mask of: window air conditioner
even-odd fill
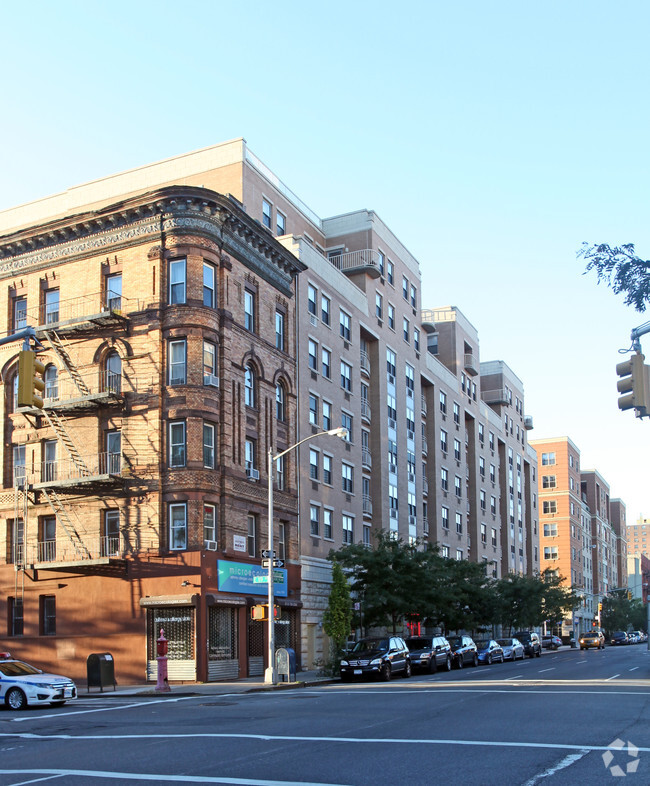
[[[213,540],[206,540],[205,542],[205,546],[206,550],[212,551],[216,551],[217,549],[217,542]]]
[[[249,479],[258,480],[259,480],[259,470],[258,470],[254,468],[247,468],[246,470],[246,474]]]
[[[211,374],[204,374],[204,385],[207,386],[219,387],[219,377],[215,375]]]

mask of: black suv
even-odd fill
[[[362,678],[366,676],[374,676],[386,681],[390,680],[393,673],[400,673],[407,678],[411,676],[411,661],[408,648],[401,637],[393,636],[371,637],[359,640],[340,662],[340,676],[342,681],[350,681],[355,678]]]
[[[451,671],[452,661],[451,646],[446,638],[441,636],[418,636],[405,639],[410,653],[412,667],[427,670],[432,673],[441,667],[447,671]]]
[[[472,638],[467,635],[461,635],[453,638],[450,642],[453,661],[453,665],[457,668],[463,668],[464,665],[478,666],[478,656],[477,647]]]
[[[512,635],[516,638],[524,645],[524,654],[531,658],[536,657],[540,657],[542,652],[542,646],[539,635],[532,631],[519,631]]]

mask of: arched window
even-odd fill
[[[283,422],[286,420],[286,395],[285,388],[282,382],[278,381],[276,384],[276,419]]]
[[[10,411],[15,412],[18,406],[18,399],[19,377],[17,370],[13,378],[13,383],[11,388],[12,392],[12,398],[9,403],[10,407]]]
[[[105,385],[105,392],[121,393],[121,378],[122,368],[121,359],[118,353],[114,351],[111,351],[106,358]]]
[[[45,386],[44,395],[44,399],[54,400],[58,399],[58,369],[52,363],[46,367],[44,374],[44,382]]]
[[[245,369],[245,404],[250,407],[254,407],[256,399],[255,396],[255,373],[253,368],[251,365],[247,365]]]

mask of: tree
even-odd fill
[[[323,615],[323,630],[330,637],[335,651],[334,655],[342,650],[351,629],[352,613],[352,608],[349,584],[339,563],[335,562],[332,569],[332,582],[328,602],[328,606]]]
[[[644,312],[650,301],[650,261],[644,261],[635,254],[634,244],[627,244],[611,247],[607,244],[590,245],[584,242],[582,249],[578,251],[578,256],[588,261],[584,272],[595,270],[598,277],[598,283],[604,281],[616,294],[625,293],[625,304],[632,306],[639,312]]]
[[[572,612],[580,603],[580,599],[576,594],[572,588],[563,585],[564,579],[550,570],[545,570],[541,577],[543,584],[542,608],[543,618],[550,621],[553,624],[558,623],[568,612]]]
[[[544,619],[542,608],[542,586],[538,577],[524,576],[517,574],[508,574],[497,581],[496,588],[501,601],[501,615],[500,620],[506,628],[515,630],[533,627],[540,624]]]
[[[637,598],[630,599],[622,593],[607,596],[602,600],[601,623],[602,627],[610,633],[616,630],[631,630],[644,629],[646,625],[646,608],[641,600]]]

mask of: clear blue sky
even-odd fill
[[[648,206],[650,59],[647,52],[650,6],[646,1],[498,2],[375,2],[281,3],[200,1],[183,5],[167,0],[94,3],[37,1],[4,4],[0,19],[3,28],[0,145],[0,210],[90,180],[243,135],[252,150],[322,217],[364,207],[374,209],[421,262],[424,307],[455,304],[479,330],[482,360],[504,359],[525,383],[527,413],[535,419],[531,439],[569,435],[581,450],[583,468],[598,468],[628,507],[628,521],[650,513],[648,445],[650,422],[618,411],[615,372],[619,348],[628,348],[630,329],[650,318],[623,306],[622,299],[586,275],[575,253],[583,242],[635,243],[640,256],[650,257]]]

